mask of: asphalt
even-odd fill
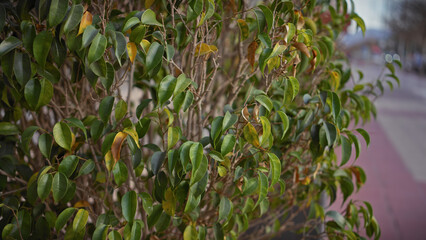
[[[372,204],[374,212],[382,231],[382,240],[409,240],[426,239],[426,111],[426,77],[402,71],[398,71],[397,75],[401,78],[401,86],[392,92],[388,89],[383,97],[379,98],[376,102],[378,117],[363,127],[370,133],[371,143],[369,147],[363,144],[361,156],[354,164],[362,166],[367,174],[367,183],[352,198],[353,200],[368,201]],[[366,81],[377,78],[381,70],[380,66],[367,63],[357,63],[352,66],[364,72]],[[337,209],[337,205],[330,208]]]

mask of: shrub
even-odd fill
[[[107,239],[225,239],[271,238],[285,232],[295,231],[305,236],[326,235],[330,238],[356,239],[363,235],[379,237],[380,231],[370,204],[348,200],[349,196],[365,182],[365,172],[349,158],[360,156],[360,135],[369,143],[368,133],[355,125],[369,120],[376,112],[370,96],[379,95],[383,88],[381,81],[369,83],[354,77],[344,55],[336,44],[339,35],[353,19],[364,32],[365,27],[361,17],[348,10],[347,0],[327,1],[304,0],[276,1],[255,6],[249,1],[222,0],[160,1],[146,0],[143,7],[140,1],[21,0],[1,2],[0,7],[0,52],[3,82],[1,80],[0,136],[1,168],[0,173],[1,207],[0,227],[3,239]],[[319,199],[326,197],[333,203],[338,192],[342,193],[346,211],[326,211],[326,205]],[[334,153],[337,146],[342,146],[341,158]],[[395,78],[393,65],[389,64],[390,78]]]

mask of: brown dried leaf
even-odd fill
[[[301,42],[297,42],[293,44],[293,46],[304,54],[308,57],[310,57],[310,53],[309,50],[305,44]]]
[[[249,63],[252,67],[252,71],[254,71],[255,55],[256,50],[258,46],[258,43],[255,41],[253,41],[248,47],[247,59]]]
[[[111,153],[114,160],[114,165],[118,162],[120,158],[120,154],[122,145],[128,134],[127,133],[119,132],[115,137],[113,142],[111,146]]]
[[[242,110],[242,115],[245,121],[249,122],[250,116],[250,114],[246,105]]]

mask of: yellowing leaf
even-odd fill
[[[257,131],[256,130],[251,123],[247,123],[243,130],[244,137],[247,141],[249,143],[256,147],[259,147],[260,145]]]
[[[223,166],[218,166],[218,173],[220,177],[222,177],[226,175],[227,173],[227,169]]]
[[[196,57],[205,55],[211,53],[212,53],[218,50],[216,46],[212,45],[210,45],[203,43],[201,43],[197,45],[195,51],[195,55]]]
[[[135,58],[137,54],[137,49],[135,43],[131,42],[127,43],[127,50],[130,61],[133,63]]]
[[[126,133],[131,136],[139,148],[140,148],[139,142],[138,138],[139,139],[138,135],[135,129],[128,127],[130,128],[126,128],[122,131],[125,133]]]
[[[114,161],[114,164],[119,161],[122,144],[127,136],[128,135],[127,133],[119,132],[115,137],[111,146],[111,151],[112,157]]]
[[[77,202],[74,204],[75,209],[76,208],[89,207],[90,207],[90,206],[89,202],[85,201],[86,200],[82,200]]]
[[[93,18],[92,14],[88,11],[86,11],[83,16],[81,20],[78,34],[79,35],[83,33],[86,27],[92,24]]]
[[[254,69],[255,57],[255,53],[258,46],[258,43],[255,41],[253,41],[248,47],[247,59],[249,63],[252,67],[252,72]]]
[[[111,152],[112,151],[108,151],[105,156],[105,164],[108,171],[110,172],[113,168],[115,164],[115,162],[113,160]]]
[[[338,89],[340,85],[340,81],[341,77],[339,73],[335,71],[331,71],[330,74],[332,83],[331,81],[331,83],[334,90],[337,90]]]
[[[155,0],[145,0],[145,9],[147,9],[151,7]]]
[[[204,23],[205,19],[205,12],[202,12],[202,14],[199,22],[197,26],[198,27],[202,25]]]
[[[249,34],[249,29],[247,23],[242,19],[238,19],[237,22],[240,29],[241,37],[242,40],[244,40],[248,38]]]
[[[141,43],[140,41],[140,46],[141,46],[145,53],[147,53],[149,49],[151,44],[148,40],[144,39],[142,39]]]
[[[173,216],[174,216],[175,213],[176,201],[174,194],[171,188],[168,188],[165,193],[165,198],[162,202],[162,206],[164,210],[168,215]]]

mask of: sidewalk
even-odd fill
[[[382,229],[381,239],[388,240],[409,240],[426,239],[426,93],[426,78],[408,73],[401,72],[397,74],[401,80],[401,88],[396,88],[394,92],[386,91],[385,95],[376,102],[378,116],[376,120],[363,127],[370,133],[371,141],[371,146],[367,149],[363,141],[362,152],[356,164],[362,166],[367,176],[367,182],[351,199],[368,201],[372,204],[375,215]],[[379,67],[367,64],[357,67],[364,72],[366,79],[375,79],[380,71]]]

